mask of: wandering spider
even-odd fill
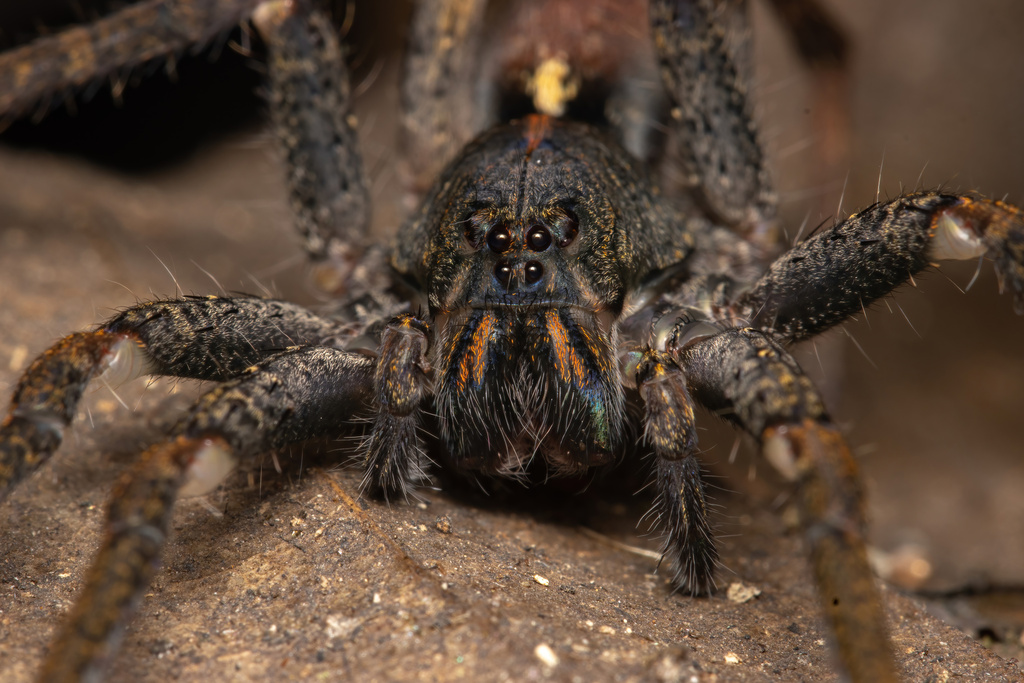
[[[494,237],[494,231],[495,225],[488,225],[488,229],[483,232],[483,238],[473,234],[467,235],[464,231],[463,235],[470,244],[477,242],[486,242],[488,248],[495,252],[503,253],[513,247],[503,247],[502,237]],[[549,226],[549,232],[555,232],[554,237],[564,240],[566,237],[566,230],[565,226],[574,222],[585,225],[585,221],[580,220],[578,214],[574,218],[567,214],[560,214],[559,218],[550,221],[556,225]],[[591,136],[588,134],[576,141],[582,144],[590,144]],[[536,135],[531,139],[536,141],[539,149],[544,141],[544,136]],[[543,245],[546,241],[542,237],[530,243],[536,245]],[[546,323],[549,327],[549,334],[552,340],[556,335],[551,330],[550,326],[554,324],[549,321]],[[513,276],[518,277],[526,278],[525,270],[524,273]],[[546,251],[547,247],[535,250],[541,252]],[[700,330],[702,329],[706,332],[707,328],[696,327],[694,329]],[[525,235],[523,239],[529,239],[529,235]],[[585,231],[579,230],[581,235]],[[569,243],[566,247],[572,247]],[[556,352],[556,357],[560,357]],[[872,665],[874,661],[868,663]],[[500,259],[497,264],[500,265]],[[601,450],[596,448],[595,451]],[[559,234],[558,230],[562,230]],[[478,243],[477,247],[481,247]],[[488,320],[485,316],[484,320]],[[495,273],[497,277],[496,269]]]

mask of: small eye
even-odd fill
[[[475,211],[465,218],[463,225],[463,235],[468,245],[475,250],[480,249],[483,245],[485,237],[485,231],[487,226],[491,221],[490,214],[483,211]]]
[[[552,244],[552,236],[546,227],[538,224],[533,226],[530,230],[527,236],[527,243],[530,249],[538,252],[546,250]]]
[[[512,237],[506,225],[502,223],[500,223],[491,228],[487,235],[487,244],[490,249],[498,254],[508,250],[512,242]]]
[[[513,270],[510,264],[506,261],[502,260],[495,265],[494,272],[495,277],[501,285],[507,288],[511,281]]]
[[[533,284],[539,281],[544,276],[544,270],[542,264],[537,261],[531,261],[526,263],[525,268],[525,280],[527,284]]]
[[[578,218],[574,212],[567,209],[563,209],[564,215],[558,222],[557,228],[562,236],[558,241],[558,247],[564,248],[570,245],[577,236],[579,223]]]

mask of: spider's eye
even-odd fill
[[[505,259],[497,263],[494,269],[494,275],[495,277],[501,285],[507,288],[509,286],[511,279],[513,270],[510,264]]]
[[[543,276],[544,272],[542,264],[537,261],[528,261],[525,266],[525,280],[527,284],[533,284],[539,281]]]
[[[490,249],[497,253],[501,253],[509,249],[512,241],[512,237],[507,227],[503,222],[493,226],[487,234],[487,244]]]
[[[538,252],[546,250],[552,242],[552,238],[551,234],[545,226],[538,224],[531,228],[527,236],[527,243],[530,249]]]
[[[579,223],[578,218],[574,212],[568,209],[562,209],[561,213],[564,214],[557,221],[556,228],[561,235],[557,243],[559,248],[564,248],[572,244],[578,233],[579,229]]]

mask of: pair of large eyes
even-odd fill
[[[534,260],[530,260],[524,266],[524,276],[526,284],[531,285],[540,281],[544,274],[544,269],[542,264]],[[513,267],[508,261],[503,259],[496,264],[494,268],[494,275],[500,284],[506,287],[510,285],[513,275]]]
[[[573,212],[563,211],[561,216],[553,222],[555,229],[559,234],[558,239],[545,224],[534,223],[526,232],[526,245],[531,251],[540,252],[547,250],[556,241],[558,247],[564,248],[572,244],[578,233],[578,220]],[[482,241],[479,237],[479,226],[471,219],[467,224],[465,235],[468,242],[475,248],[480,248],[484,242],[493,253],[504,253],[512,247],[513,237],[509,226],[503,222],[496,223],[488,229]]]
[[[508,250],[512,244],[512,236],[506,224],[500,223],[492,227],[486,235],[486,244],[494,253],[502,253]],[[550,246],[553,240],[550,232],[546,226],[539,224],[534,224],[526,234],[526,243],[529,249],[536,252],[544,251]]]

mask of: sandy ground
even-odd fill
[[[550,493],[501,502],[426,490],[422,504],[388,506],[356,498],[356,473],[332,470],[333,448],[311,448],[283,459],[284,475],[267,462],[249,465],[210,500],[222,515],[195,501],[180,504],[164,566],[112,665],[113,680],[344,680],[831,680],[832,661],[798,537],[786,529],[786,495],[746,447],[730,466],[731,435],[715,425],[702,439],[709,465],[722,479],[723,586],[737,581],[760,589],[761,597],[746,603],[672,595],[654,562],[591,535],[649,548],[655,543],[631,531],[645,504],[619,492],[597,489],[583,499]],[[1019,425],[1024,411],[1024,324],[997,290],[988,267],[966,296],[958,292],[974,275],[970,265],[919,278],[893,301],[846,328],[866,353],[862,354],[840,334],[802,352],[806,368],[823,376],[834,410],[862,461],[870,495],[873,543],[884,558],[904,558],[897,579],[926,593],[886,589],[898,656],[909,680],[1020,680],[1019,669],[923,611],[924,603],[1007,657],[1019,657],[1024,610],[1024,463]],[[0,148],[0,392],[7,393],[28,361],[62,335],[103,319],[119,306],[176,292],[263,291],[314,305],[288,219],[279,164],[262,131],[223,137],[172,166],[131,174],[41,150]],[[759,8],[759,98],[789,226],[818,222],[822,206],[849,212],[874,200],[879,180],[883,196],[917,184],[974,190],[1024,203],[1024,55],[1017,41],[1024,8],[1013,2],[940,2],[871,2],[830,2],[854,37],[851,163],[833,178],[815,171],[806,80]],[[0,679],[27,680],[74,595],[99,533],[103,504],[113,477],[171,421],[196,388],[163,381],[95,392],[58,457],[3,504],[0,528]],[[396,223],[393,134],[385,124],[397,98],[383,77],[361,99],[380,225],[387,229]],[[558,662],[535,653],[549,646]]]

